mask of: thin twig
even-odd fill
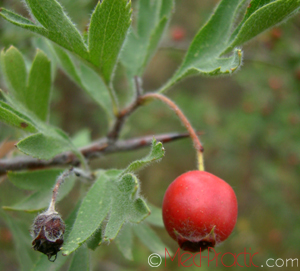
[[[102,155],[120,152],[133,150],[145,147],[151,145],[153,137],[154,137],[159,141],[163,143],[171,142],[175,140],[188,137],[190,135],[187,133],[168,133],[166,134],[162,134],[150,136],[146,136],[124,140],[119,140],[112,145],[109,145],[106,138],[97,141],[87,146],[80,149],[80,151],[83,155],[88,161],[92,159],[96,158]],[[27,156],[19,156],[9,159],[0,159],[0,176],[6,174],[7,171],[16,171],[32,169],[38,169],[51,167],[56,166],[64,166],[69,165],[78,166],[80,163],[77,157],[71,152],[65,152],[58,155],[52,159],[47,161],[34,158]]]
[[[140,98],[142,94],[141,79],[136,76],[134,77],[135,83],[136,96],[133,102],[127,107],[119,112],[117,116],[114,124],[110,132],[109,132],[107,137],[110,144],[116,142],[119,137],[122,128],[125,122],[126,118],[130,115],[141,105],[140,100]]]

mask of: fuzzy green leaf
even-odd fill
[[[31,270],[32,267],[37,255],[30,247],[31,240],[28,231],[28,225],[24,225],[22,222],[12,218],[4,212],[0,211],[1,217],[2,217],[9,228],[12,234],[14,242],[13,243],[15,246],[17,258],[21,267],[18,270],[26,271]]]
[[[144,59],[142,66],[143,69],[140,71],[143,71],[146,67],[148,63],[149,63],[157,48],[164,32],[166,28],[168,21],[169,23],[169,18],[167,17],[163,17],[158,24],[154,30],[151,34]]]
[[[73,148],[67,140],[63,140],[61,137],[53,135],[46,135],[42,133],[37,133],[26,138],[20,141],[16,145],[19,150],[26,154],[36,158],[48,160],[52,158],[56,155],[65,151],[73,149]]]
[[[112,108],[112,103],[109,91],[108,90],[101,78],[96,74],[97,73],[87,66],[83,64],[80,65],[80,70],[81,74],[80,75],[82,82],[82,87],[94,100],[96,102],[104,109],[110,121],[114,117]]]
[[[81,35],[75,26],[64,12],[62,6],[55,0],[25,0],[26,3],[35,19],[42,25],[47,29],[48,37],[49,38],[59,44],[63,47],[81,56],[85,56],[87,54],[87,50]]]
[[[15,47],[11,46],[7,51],[2,50],[1,55],[1,62],[2,66],[5,76],[7,82],[9,86],[9,88],[15,99],[24,104],[26,100],[25,98],[25,94],[27,79],[27,73],[24,59],[22,54]]]
[[[49,108],[49,104],[51,85],[51,63],[47,57],[42,51],[38,50],[34,60],[29,74],[26,92],[24,93],[27,107],[29,109],[37,116],[43,121],[46,121],[47,119]]]
[[[89,238],[95,233],[106,216],[109,211],[109,205],[110,199],[108,194],[107,196],[106,186],[109,181],[109,177],[104,173],[100,174],[95,182],[88,192],[83,200],[81,205],[78,211],[77,217],[70,233],[63,246],[62,250],[64,255],[68,255],[77,249]]]
[[[152,230],[146,223],[142,223],[137,225],[133,225],[134,232],[136,236],[140,239],[142,243],[146,246],[153,252],[157,253],[162,256],[166,255],[165,254],[165,249],[166,247],[171,256],[171,254],[173,254],[172,250],[164,244],[161,240],[157,235],[154,230]]]
[[[37,35],[32,38],[32,45],[36,48],[42,51],[47,57],[47,58],[51,60],[51,79],[52,83],[53,83],[56,77],[58,60],[56,56],[55,55],[54,49],[48,44],[52,43],[48,40],[40,36],[37,36]]]
[[[15,110],[10,106],[4,102],[0,101],[0,121],[1,121],[9,125],[23,130],[32,133],[37,132],[37,129],[33,123],[26,116],[19,112]]]
[[[152,162],[156,161],[160,159],[164,156],[165,151],[161,142],[156,142],[156,140],[157,139],[153,138],[151,151],[150,151],[149,155],[144,158],[143,159],[132,162],[124,171],[123,174],[130,172],[134,172],[148,165]]]
[[[62,67],[71,79],[90,95],[90,97],[102,107],[106,111],[107,115],[110,120],[113,118],[112,105],[108,89],[100,77],[90,68],[81,63],[79,68],[76,67],[73,61],[69,55],[63,49],[58,46],[54,45],[53,47]]]
[[[83,162],[83,158],[81,153],[76,149],[71,140],[63,131],[57,128],[51,126],[43,122],[30,112],[22,105],[15,101],[15,106],[21,109],[19,110],[25,114],[19,112],[11,106],[4,102],[0,101],[0,110],[4,111],[5,108],[7,114],[0,115],[0,119],[9,124],[17,126],[19,124],[18,119],[22,120],[21,124],[21,128],[27,129],[32,132],[40,132],[29,136],[18,142],[17,146],[19,150],[28,155],[41,159],[51,159],[56,155],[62,152],[69,150],[74,152],[79,159]],[[7,95],[5,95],[5,98],[10,101],[13,100]],[[10,111],[8,116],[8,111]]]
[[[75,147],[76,146],[78,148],[83,147],[91,143],[91,131],[88,129],[83,129],[79,131],[72,137],[72,141]]]
[[[300,0],[252,0],[242,21],[233,33],[231,37],[231,43],[225,52],[229,52],[231,50],[235,47],[240,46],[256,36],[261,33],[273,26],[277,25],[296,13],[299,9],[300,5]]]
[[[132,250],[133,242],[133,238],[132,225],[130,224],[124,224],[120,232],[117,237],[116,236],[115,242],[119,250],[127,260],[133,260]]]
[[[45,189],[43,190],[51,189],[54,185],[57,178],[63,171],[63,169],[46,169],[44,170],[25,171],[13,172],[8,172],[8,177],[11,182],[17,187],[21,189],[30,190],[40,190]]]
[[[89,249],[94,250],[99,247],[99,246],[102,242],[102,228],[100,227],[87,241],[87,245]]]
[[[41,2],[41,6],[35,10],[36,13],[39,8],[43,11],[38,15],[40,19],[48,8],[44,9],[46,2],[50,3],[49,8],[54,6],[54,10],[60,11],[55,15],[55,13],[50,11],[50,14],[55,16],[44,16],[51,19],[49,22],[56,19],[54,17],[65,17],[62,19],[56,18],[60,21],[57,22],[66,22],[65,27],[59,28],[60,24],[55,23],[53,27],[49,30],[44,27],[36,25],[31,21],[21,16],[3,8],[1,9],[0,14],[3,18],[12,23],[22,28],[33,32],[43,36],[55,42],[65,48],[84,58],[88,59],[88,53],[85,45],[82,38],[78,32],[75,27],[65,15],[61,13],[62,11],[61,6],[57,2],[53,0],[47,1],[48,0],[38,1],[36,0],[37,4],[35,2],[36,8]],[[66,33],[61,31],[63,28]],[[52,31],[51,29],[55,29],[57,31]],[[73,34],[75,34],[73,38],[72,37]],[[44,23],[46,21],[42,20]],[[71,39],[69,40],[70,35]]]
[[[106,83],[110,82],[115,65],[121,48],[124,41],[131,22],[131,2],[126,0],[103,0],[101,4],[99,1],[92,15],[89,30],[89,44],[90,62],[97,67],[98,67]]]
[[[11,99],[13,105],[17,105],[19,103],[32,112],[43,121],[47,120],[51,85],[51,66],[50,62],[46,56],[42,51],[38,50],[34,60],[32,64],[30,72],[28,76],[26,71],[25,62],[21,53],[15,47],[10,47],[6,52],[2,50],[1,55],[2,64],[6,80],[8,84],[10,92],[15,99]]]
[[[53,262],[49,261],[47,257],[43,254],[40,254],[40,256],[38,260],[34,265],[32,269],[29,270],[32,271],[60,271],[62,267],[69,259],[69,257],[62,257],[61,255],[57,256],[57,259]]]
[[[92,64],[94,70],[102,76],[106,84],[110,83],[111,79],[121,48],[123,44],[129,27],[131,22],[131,2],[126,0],[104,0],[98,3],[92,15],[88,35],[89,48],[88,49],[82,36],[64,12],[61,5],[55,0],[24,0],[36,21],[36,24],[29,20],[19,15],[5,9],[0,10],[0,15],[5,19],[18,26],[39,34],[54,42]]]
[[[28,30],[39,34],[45,36],[47,36],[47,30],[42,27],[36,25],[31,21],[29,19],[25,18],[20,15],[8,10],[4,8],[1,8],[0,12],[0,16],[1,16],[8,21],[15,25]]]
[[[55,44],[49,44],[49,47],[53,48],[57,57],[58,57],[60,64],[60,65],[62,68],[72,80],[80,86],[82,85],[81,80],[76,67],[68,53],[63,49]]]
[[[144,200],[138,197],[138,190],[139,186],[137,178],[132,174],[125,174],[122,178],[115,183],[111,188],[114,197],[112,198],[111,205],[110,216],[109,220],[106,225],[103,239],[109,241],[114,240],[122,226],[125,222],[129,222],[138,223],[144,219],[150,214],[150,210],[146,204]]]
[[[19,211],[34,212],[40,211],[46,208],[49,204],[52,196],[51,189],[55,184],[56,178],[51,179],[53,180],[44,180],[47,181],[44,185],[45,188],[43,188],[33,193],[24,199],[17,203],[11,206],[4,206],[3,209],[15,211]],[[67,196],[74,186],[75,182],[75,178],[70,177],[65,183],[64,183],[60,190],[60,192],[58,195],[57,201],[63,200],[62,199],[66,196]]]
[[[163,92],[177,82],[189,76],[201,74],[206,75],[213,75],[230,74],[240,66],[241,62],[242,54],[240,50],[235,50],[232,56],[225,58],[220,57],[227,45],[229,37],[231,33],[236,13],[236,9],[238,8],[240,0],[222,0],[207,23],[200,30],[193,40],[180,67],[166,85],[161,88],[160,92]]]
[[[145,202],[139,197],[137,192],[139,187],[137,178],[131,174],[126,174],[121,177],[120,176],[121,171],[111,170],[104,173],[102,172],[95,183],[89,191],[83,201],[78,213],[78,215],[68,239],[63,247],[63,254],[68,255],[74,251],[96,232],[103,221],[109,213],[109,218],[106,225],[103,240],[111,240],[115,238],[123,224],[126,222],[132,222],[137,223],[145,218],[150,212],[150,211]],[[88,226],[84,221],[89,221]]]
[[[174,0],[140,0],[139,3],[137,23],[137,28],[135,32],[134,28],[130,31],[122,52],[121,57],[122,63],[127,69],[128,76],[131,78],[135,75],[141,76],[146,67],[156,50],[163,33],[171,16],[171,12],[174,6]]]
[[[85,197],[80,208],[72,230],[63,248],[63,254],[68,255],[74,251],[91,237],[98,230],[106,216],[109,215],[109,218],[106,224],[102,239],[107,242],[115,239],[124,223],[131,222],[138,223],[144,219],[150,214],[150,210],[145,202],[139,195],[139,182],[135,175],[128,173],[136,170],[155,160],[162,158],[164,154],[164,150],[161,143],[157,143],[155,139],[153,139],[152,149],[149,155],[145,158],[139,161],[133,162],[126,170],[111,170],[99,172],[98,178]],[[84,221],[89,221],[88,226]]]
[[[83,246],[79,248],[76,254],[73,258],[69,268],[68,270],[73,271],[89,271],[90,269],[90,261],[89,250],[84,246]]]

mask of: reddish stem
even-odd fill
[[[203,153],[204,149],[195,131],[188,120],[183,113],[175,103],[164,95],[156,93],[148,93],[144,95],[141,95],[139,99],[140,103],[147,101],[145,100],[153,99],[157,99],[161,101],[167,105],[174,111],[186,128],[187,129],[192,140],[194,145],[194,147],[197,153],[198,165],[198,169],[202,171],[204,170],[203,159]]]

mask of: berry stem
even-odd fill
[[[65,180],[68,177],[73,173],[74,173],[74,169],[72,166],[71,168],[63,172],[57,179],[56,183],[54,187],[52,196],[50,204],[48,209],[47,212],[56,212],[55,207],[55,205],[59,189],[61,185]]]
[[[56,183],[54,187],[52,196],[51,201],[48,208],[47,212],[54,213],[56,212],[55,207],[56,202],[58,193],[59,190],[61,185],[62,185],[66,178],[67,178],[74,174],[75,175],[78,177],[81,177],[88,180],[93,180],[95,176],[94,175],[94,174],[86,172],[78,168],[70,167],[72,168],[70,168],[62,173],[57,179]]]
[[[167,105],[174,111],[188,131],[191,138],[193,142],[195,150],[196,150],[198,163],[198,170],[203,171],[204,171],[204,164],[203,153],[204,149],[195,131],[186,117],[176,104],[171,100],[165,96],[161,94],[157,93],[148,93],[143,95],[139,97],[139,99],[141,103],[146,101],[150,99],[156,99],[161,101]]]

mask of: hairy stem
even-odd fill
[[[59,189],[61,185],[65,180],[67,178],[72,174],[74,174],[74,169],[72,166],[71,168],[63,172],[58,178],[56,182],[55,187],[54,187],[52,196],[51,201],[49,207],[47,211],[50,212],[56,212],[55,209],[55,205]]]

